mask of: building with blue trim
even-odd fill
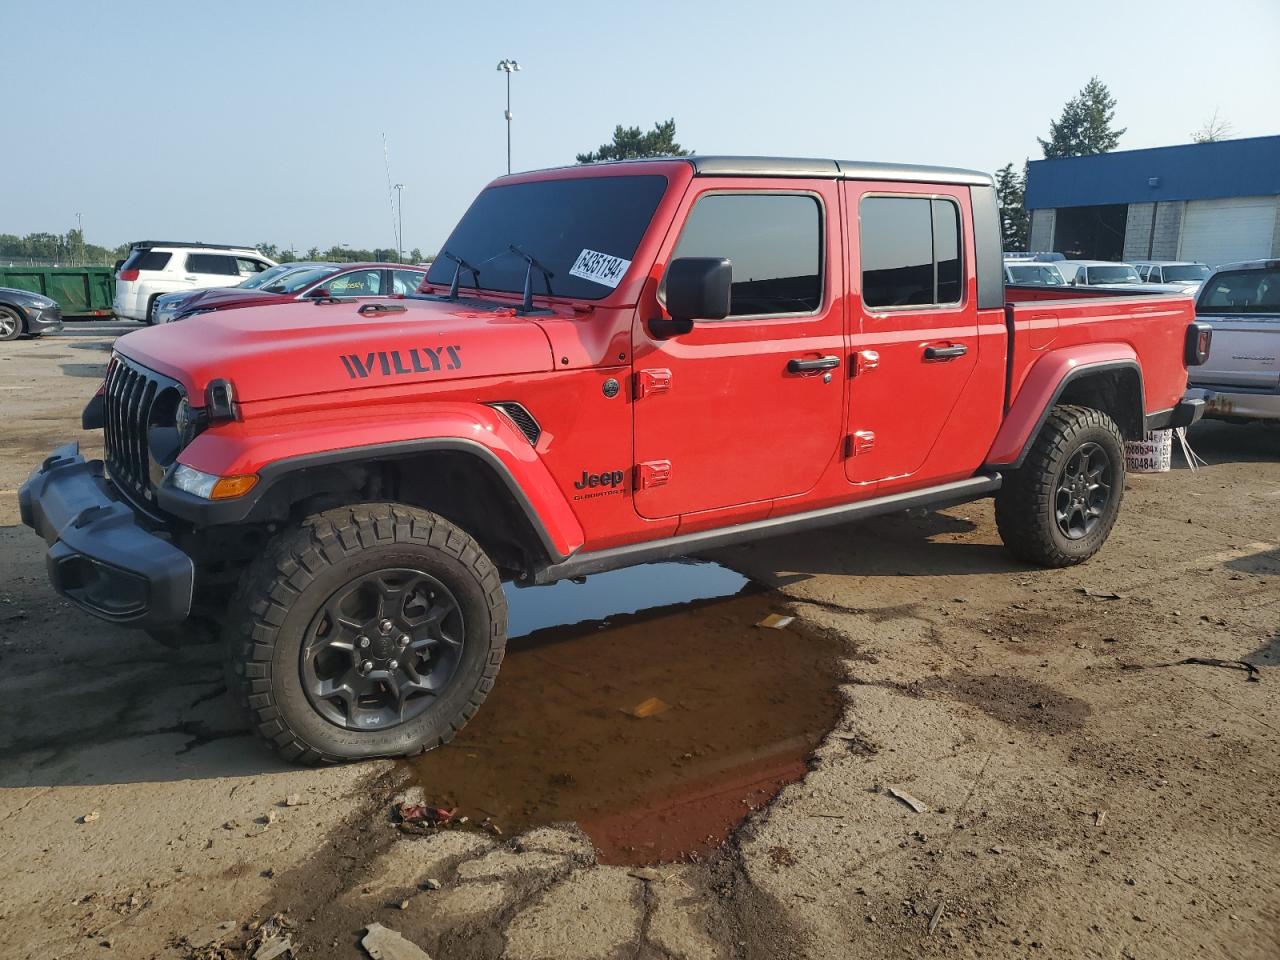
[[[1215,265],[1231,261],[1280,256],[1280,135],[1118,152],[1090,156],[1033,161],[1028,164],[1025,204],[1030,213],[1030,250],[1062,252],[1070,257],[1110,260],[1193,260]]]

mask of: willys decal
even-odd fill
[[[356,354],[340,354],[340,359],[350,379],[366,378],[375,373],[385,376],[396,376],[461,369],[463,365],[460,355],[460,344],[433,348],[415,348],[373,352],[362,355]]]

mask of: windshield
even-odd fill
[[[458,265],[443,255],[444,250],[478,268],[480,290],[522,293],[528,264],[524,257],[509,250],[513,244],[551,271],[550,290],[556,296],[589,300],[605,298],[621,281],[667,187],[666,177],[652,175],[550,180],[494,186],[482,191],[452,232],[428,274],[429,283],[448,285]],[[543,294],[547,289],[540,271],[534,269],[531,281],[534,294]],[[461,288],[471,287],[474,278],[464,269],[460,275]]]
[[[1011,282],[1018,284],[1051,285],[1065,285],[1065,281],[1057,269],[1053,267],[1040,265],[1012,265],[1008,266]]]
[[[1197,313],[1211,314],[1259,313],[1280,315],[1280,267],[1261,270],[1245,270],[1219,273],[1203,286],[1197,304]]]
[[[301,268],[277,278],[263,289],[273,293],[292,294],[300,291],[332,275],[337,271],[336,267]]]
[[[1087,267],[1087,284],[1098,285],[1128,283],[1140,283],[1141,279],[1133,267],[1126,265],[1119,265],[1115,266]]]
[[[1200,264],[1182,265],[1166,266],[1162,268],[1164,282],[1200,282],[1208,278],[1211,272],[1207,266]]]
[[[297,268],[286,265],[277,265],[254,275],[238,285],[240,288],[253,289],[261,288],[273,282],[282,276]]]

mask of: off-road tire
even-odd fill
[[[22,316],[12,308],[0,305],[0,318],[6,322],[0,327],[0,342],[17,340],[22,336],[25,330],[25,326]]]
[[[1124,491],[1124,442],[1118,427],[1110,417],[1095,409],[1071,405],[1059,405],[1052,409],[1034,441],[1022,466],[1006,475],[995,499],[996,526],[1006,547],[1020,559],[1045,567],[1058,568],[1078,564],[1092,557],[1104,544],[1117,519]],[[1055,515],[1055,502],[1058,480],[1073,453],[1090,443],[1100,446],[1110,460],[1112,480],[1109,497],[1096,526],[1080,539],[1069,539],[1059,528]]]
[[[247,712],[253,726],[271,748],[288,761],[312,765],[378,757],[413,755],[449,742],[475,714],[494,685],[506,647],[507,606],[498,570],[473,538],[451,522],[424,509],[391,503],[372,503],[332,509],[310,517],[275,537],[245,572],[230,603],[226,630],[229,690]],[[396,726],[375,730],[352,730],[330,721],[313,705],[303,686],[300,664],[307,627],[334,590],[360,574],[409,564],[430,573],[453,592],[464,616],[465,633],[456,671],[436,701],[423,713]]]

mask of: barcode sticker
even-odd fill
[[[570,275],[595,282],[615,289],[625,274],[632,261],[587,249],[583,249],[576,261],[569,271]]]

